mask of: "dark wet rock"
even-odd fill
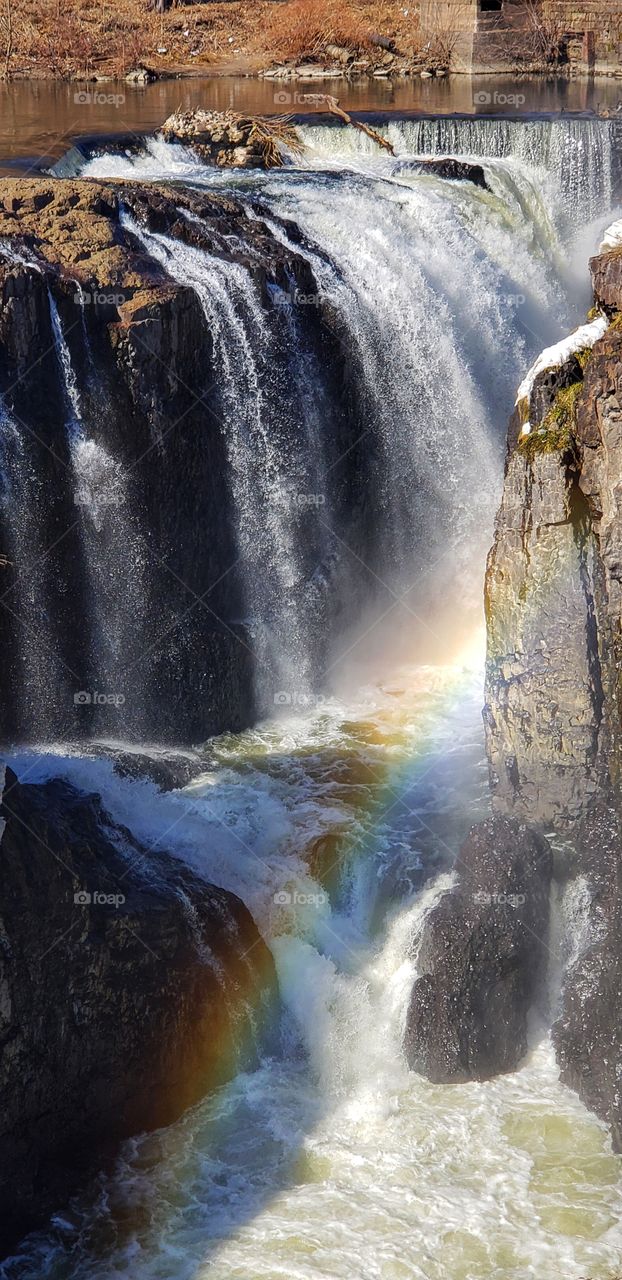
[[[439,177],[455,181],[468,181],[485,190],[490,190],[486,177],[484,169],[481,165],[449,157],[435,159],[429,159],[417,161],[417,166],[421,171],[433,173]]]
[[[599,771],[598,749],[603,703],[601,676],[594,630],[593,546],[574,462],[561,452],[539,453],[532,460],[516,447],[509,456],[493,547],[489,555],[486,578],[486,608],[488,643],[485,726],[494,803],[498,809],[535,823],[554,821],[560,826],[571,825],[580,816],[587,800],[597,792]]]
[[[529,409],[528,413],[529,421],[533,424],[541,423],[555,403],[559,393],[575,385],[583,380],[583,372],[578,357],[574,356],[562,365],[543,370],[535,377],[529,400]]]
[[[578,864],[587,881],[590,903],[585,926],[585,941],[579,955],[565,975],[560,1015],[553,1027],[553,1040],[563,1082],[576,1091],[585,1104],[610,1126],[615,1149],[622,1152],[622,995],[622,824],[614,806],[601,799],[584,819],[578,839]]]
[[[596,302],[603,306],[608,311],[614,314],[619,313],[622,296],[622,248],[616,248],[593,257],[590,263],[590,269]]]
[[[408,1015],[405,1047],[410,1067],[434,1082],[445,1083],[487,1079],[517,1067],[527,1050],[528,1019],[546,969],[552,855],[545,839],[514,820],[494,818],[474,826],[462,848],[456,868],[457,884],[434,906],[425,923],[418,961],[420,976],[414,984]]]
[[[564,978],[561,1010],[552,1032],[562,1078],[610,1126],[616,1148],[622,1150],[622,1033],[619,1014],[622,991],[622,829],[619,816],[622,774],[622,401],[622,255],[616,250],[599,255],[590,262],[596,303],[608,313],[610,326],[591,352],[566,370],[566,387],[580,381],[568,432],[561,434],[559,447],[517,446],[520,415],[513,415],[503,496],[487,570],[486,599],[488,638],[486,733],[495,809],[535,823],[551,823],[571,830],[577,874],[584,879],[586,896],[584,935],[576,938],[578,953]],[[538,413],[561,391],[560,370],[555,383],[534,389]]]
[[[60,780],[41,785],[19,784],[8,769],[0,817],[5,824],[0,847],[0,1122],[2,1145],[0,1176],[0,1247],[3,1251],[65,1201],[128,1135],[170,1123],[207,1091],[230,1077],[238,1064],[255,1061],[259,1030],[277,995],[273,962],[246,907],[232,894],[203,881],[166,853],[153,857],[110,820],[97,796],[85,796]]]
[[[117,744],[90,742],[82,747],[82,754],[109,759],[113,763],[115,771],[119,776],[152,782],[163,792],[180,789],[206,771],[207,763],[197,752],[178,750],[166,747],[151,747],[147,749],[123,749]]]

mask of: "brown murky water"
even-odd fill
[[[94,84],[39,82],[0,84],[0,173],[25,172],[34,164],[54,162],[79,136],[152,132],[175,108],[199,106],[262,113],[307,112],[320,109],[305,101],[305,94],[316,92],[334,93],[349,110],[372,111],[526,115],[530,114],[608,110],[613,113],[620,104],[622,117],[622,82],[614,80],[547,80],[528,78],[460,76],[436,80],[310,81],[287,85],[253,78],[203,78],[161,81],[145,87],[132,87],[123,82]]]

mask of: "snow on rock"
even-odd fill
[[[599,248],[600,253],[622,246],[622,219],[613,223],[605,230],[602,241]]]
[[[546,370],[561,367],[575,355],[584,349],[591,349],[607,330],[609,322],[605,314],[600,314],[596,319],[580,327],[556,344],[542,351],[519,386],[516,403],[530,399],[534,384],[538,375]]]

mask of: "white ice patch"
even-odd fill
[[[596,319],[580,327],[556,344],[542,351],[519,386],[515,404],[530,398],[537,376],[546,370],[561,367],[580,351],[592,348],[607,330],[610,321],[601,313]]]

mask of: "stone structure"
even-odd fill
[[[563,67],[572,73],[622,74],[622,7],[618,0],[585,0],[581,5],[569,0],[421,0],[421,27],[428,33],[452,33],[454,66],[456,70],[476,73],[497,72],[515,68],[523,62],[534,67],[550,60],[557,50]]]

